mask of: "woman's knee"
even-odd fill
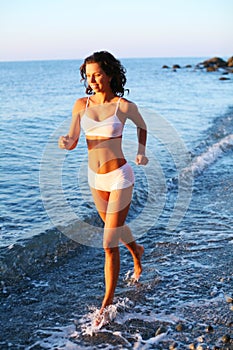
[[[119,244],[119,238],[117,237],[104,237],[103,244],[103,248],[106,250],[111,250],[117,248],[118,248]]]
[[[103,248],[113,248],[118,247],[122,229],[121,227],[115,227],[109,228],[111,227],[105,227],[104,231],[103,244]]]
[[[119,254],[119,248],[118,246],[116,247],[104,247],[105,254],[109,256],[114,256],[115,254]]]
[[[113,239],[115,240],[104,240],[103,243],[103,247],[105,251],[110,251],[115,249],[119,247],[119,240]]]

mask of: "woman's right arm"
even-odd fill
[[[76,147],[79,139],[81,126],[80,128],[80,113],[83,109],[83,99],[80,99],[75,102],[72,112],[72,119],[70,127],[69,132],[66,136],[60,136],[58,143],[58,144],[61,149],[72,150]]]

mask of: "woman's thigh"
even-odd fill
[[[125,221],[132,198],[133,186],[131,186],[126,188],[115,190],[111,192],[107,192],[91,188],[93,199],[97,210],[104,222],[106,221],[106,216],[108,213],[109,219],[114,227],[118,226],[122,226],[122,221]]]
[[[97,210],[100,216],[105,223],[106,214],[110,193],[111,192],[108,192],[97,190],[93,188],[91,188],[92,196]]]
[[[107,225],[107,220],[109,220],[109,225],[114,227],[118,226],[122,226],[124,224],[131,202],[132,198],[133,186],[131,186],[126,188],[114,190],[110,193],[108,200],[106,211],[106,223]]]
[[[111,192],[109,197],[108,204],[105,217],[104,240],[104,247],[113,247],[117,246],[121,237],[126,218],[128,213],[132,197],[133,186],[119,190],[115,190]]]
[[[97,210],[100,216],[105,223],[104,234],[104,239],[103,243],[104,247],[113,247],[117,246],[121,237],[123,228],[129,209],[132,197],[133,186],[131,186],[126,188],[112,191],[113,192],[107,192],[98,190],[91,188],[93,199]]]

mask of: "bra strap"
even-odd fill
[[[115,116],[118,110],[121,98],[120,96],[117,102],[116,110],[115,111]]]
[[[90,96],[87,97],[87,98],[85,110],[88,108]]]

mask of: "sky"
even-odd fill
[[[100,0],[0,0],[0,61],[42,60],[59,59],[81,59],[95,51],[108,50],[119,58],[144,57],[210,57],[217,56],[225,58],[233,56],[233,42],[232,38],[233,28],[233,0],[227,0]]]

